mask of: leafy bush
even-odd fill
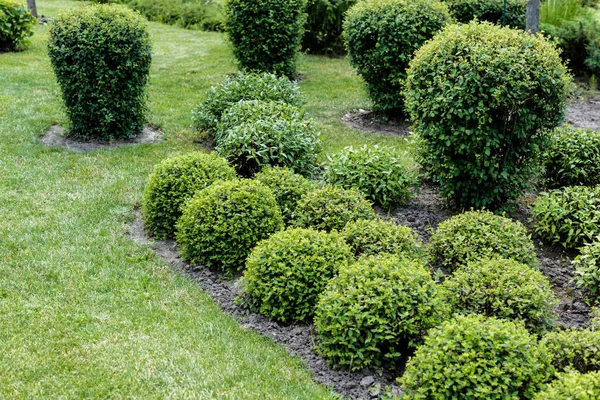
[[[283,219],[271,190],[256,181],[246,180],[218,182],[196,194],[184,207],[182,215],[177,223],[176,239],[182,256],[192,264],[200,264],[207,267],[231,273],[242,268],[249,253],[257,243],[283,228]]]
[[[305,28],[304,36],[302,40],[302,48],[306,51],[312,54],[344,54],[344,46],[342,34],[342,29],[345,12],[358,0],[308,0],[307,9],[307,21]]]
[[[600,186],[593,188],[574,186],[541,193],[531,208],[532,221],[536,232],[542,237],[554,243],[560,243],[567,248],[573,248],[580,247],[585,243],[592,241],[594,237],[600,234]]]
[[[403,205],[414,195],[409,188],[418,186],[417,175],[404,167],[402,157],[398,152],[391,148],[364,145],[361,149],[346,147],[343,151],[332,156],[324,176],[326,181],[330,184],[346,188],[355,188],[362,192],[366,197],[386,210],[395,204]]]
[[[376,219],[376,215],[370,204],[361,193],[354,189],[344,189],[329,185],[309,192],[301,197],[294,213],[294,220],[293,222],[295,226],[307,228],[311,227],[316,229],[328,231],[335,230],[341,230],[349,222],[363,219],[366,220]]]
[[[84,140],[95,139],[104,141],[132,138],[142,132],[147,108],[145,90],[148,79],[151,61],[151,46],[144,19],[137,13],[119,5],[94,5],[61,13],[50,28],[49,55],[61,89],[71,124],[69,135]]]
[[[553,365],[559,371],[576,370],[582,373],[600,370],[600,332],[586,329],[569,329],[558,332],[551,332],[547,334],[542,338],[542,342],[553,357]]]
[[[26,39],[33,34],[33,28],[36,24],[36,20],[30,12],[19,2],[12,0],[0,0],[0,52],[9,51],[17,51],[24,50],[27,45]]]
[[[279,78],[272,74],[265,73],[261,74],[250,73],[248,74],[239,74],[229,77],[220,85],[212,87],[205,92],[201,101],[194,111],[192,116],[194,127],[198,130],[203,130],[214,133],[223,113],[233,105],[242,100],[267,100],[278,101],[299,107],[303,105],[304,101],[297,84],[285,78]]]
[[[341,232],[343,237],[357,258],[363,255],[375,255],[383,253],[395,254],[401,257],[412,257],[420,255],[421,251],[421,243],[416,233],[410,228],[405,226],[399,225],[392,221],[386,221],[379,219],[372,220],[360,220],[348,222]]]
[[[504,0],[444,0],[448,7],[451,15],[460,23],[467,23],[475,19],[482,21],[487,21],[499,25],[503,23]],[[525,29],[525,24],[526,8],[527,0],[508,0],[506,3],[506,25],[511,27]]]
[[[552,382],[546,389],[535,396],[533,400],[590,400],[600,398],[600,372],[594,372],[585,374],[573,373],[560,374],[558,379]]]
[[[145,228],[151,236],[161,239],[174,237],[176,223],[181,215],[183,206],[196,192],[209,186],[217,180],[231,180],[236,178],[235,171],[229,166],[225,160],[214,155],[195,152],[169,158],[156,165],[148,180],[144,192],[144,199],[142,205],[143,216]]]
[[[404,104],[403,85],[406,75],[406,69],[415,51],[451,20],[446,6],[437,0],[368,0],[359,2],[348,10],[343,26],[343,33],[351,63],[366,83],[369,95],[374,104],[374,110],[382,116],[387,117],[403,113]]]
[[[592,307],[590,314],[591,318],[590,325],[590,329],[594,330],[595,331],[600,331],[600,306],[595,306],[597,307]]]
[[[498,256],[514,260],[532,267],[537,267],[537,260],[534,250],[534,246],[525,228],[520,222],[496,215],[487,210],[463,212],[439,224],[437,229],[430,239],[428,246],[434,262],[441,266],[452,270],[469,262]]]
[[[328,359],[331,363],[346,366],[351,370],[358,370],[364,368],[387,366],[394,368],[413,351],[427,330],[436,325],[444,311],[437,295],[436,286],[423,262],[414,260],[402,259],[388,254],[361,258],[357,263],[340,270],[339,275],[331,281],[318,302],[315,317],[315,325],[319,340],[317,351]]]
[[[473,23],[449,26],[419,50],[411,62],[406,82],[406,106],[414,122],[413,128],[419,135],[420,151],[430,174],[441,186],[441,195],[451,198],[462,208],[473,207],[502,208],[507,201],[515,199],[529,184],[529,179],[537,172],[538,158],[548,142],[546,131],[562,123],[564,115],[564,106],[571,80],[555,48],[543,38],[520,31],[484,23]]]
[[[589,244],[581,249],[581,253],[577,256],[573,262],[575,266],[575,276],[578,285],[586,289],[591,297],[591,302],[596,302],[600,300],[600,234],[591,245]]]
[[[244,274],[245,292],[252,307],[262,314],[278,321],[287,323],[298,322],[307,322],[312,319],[316,302],[327,283],[339,270],[343,270],[352,258],[350,250],[337,233],[331,234],[310,229],[291,228],[275,234],[268,239],[259,243],[248,258],[246,270]]]
[[[550,364],[551,358],[543,346],[537,345],[535,336],[530,334],[520,323],[489,318],[480,315],[456,316],[453,320],[444,322],[441,327],[430,330],[423,345],[418,348],[413,358],[408,362],[406,370],[399,382],[411,399],[448,399],[452,398],[479,399],[531,399],[537,390],[552,377],[554,371]]]
[[[292,79],[296,77],[296,58],[304,31],[306,0],[229,0],[226,4],[225,10],[228,36],[233,46],[233,52],[242,70],[258,72],[269,72]]]
[[[130,7],[144,15],[148,20],[167,24],[189,29],[195,29],[211,31],[223,31],[225,27],[225,17],[218,2],[212,1],[159,0],[127,0],[126,2]]]

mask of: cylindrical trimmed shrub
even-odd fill
[[[168,158],[155,166],[149,178],[145,188],[142,209],[145,228],[150,235],[159,239],[170,238],[174,236],[176,223],[182,213],[182,207],[197,192],[209,186],[215,181],[236,179],[237,176],[233,168],[229,166],[225,160],[213,154],[206,154],[198,152],[193,152]]]
[[[249,305],[260,313],[277,321],[286,323],[309,322],[313,317],[315,305],[319,296],[331,278],[347,265],[353,259],[350,250],[338,234],[299,228],[291,228],[277,233],[257,245],[248,258],[246,270],[244,274],[245,293],[248,297]]]
[[[442,0],[447,5],[451,15],[460,23],[467,23],[475,19],[490,22],[499,25],[503,23],[504,7],[504,0]],[[524,29],[525,25],[526,8],[527,0],[508,0],[506,3],[506,18],[505,22],[507,26]]]
[[[103,141],[132,138],[141,133],[146,120],[146,85],[148,81],[151,61],[151,46],[144,19],[137,13],[119,5],[94,5],[88,7],[73,9],[61,14],[53,23],[50,30],[49,55],[62,92],[71,125],[68,134],[79,139],[88,140],[93,139]]]
[[[359,2],[348,10],[343,26],[343,34],[352,65],[364,80],[375,111],[383,117],[403,114],[404,103],[403,86],[408,65],[415,51],[438,32],[444,25],[451,22],[447,7],[437,0],[367,0]]]
[[[444,310],[437,294],[437,287],[423,261],[400,259],[393,255],[384,255],[363,257],[358,262],[340,270],[339,275],[331,281],[318,302],[315,318],[315,326],[319,339],[317,351],[328,359],[330,363],[347,367],[351,370],[385,366],[393,369],[399,366],[420,342],[426,331],[437,324]]]
[[[36,19],[21,2],[13,0],[0,0],[0,52],[11,51],[20,51],[25,49],[27,45],[26,39],[33,34],[33,28],[36,23]]]
[[[283,228],[283,220],[272,191],[257,181],[249,180],[218,181],[211,186],[199,192],[187,203],[177,224],[176,240],[183,258],[194,265],[198,264],[229,273],[242,269],[248,255],[257,243]]]
[[[557,380],[553,381],[547,388],[535,396],[533,400],[591,400],[600,398],[600,372],[596,372],[581,374],[572,372],[570,373],[560,374]]]
[[[575,276],[578,285],[586,289],[592,303],[600,301],[600,234],[592,244],[588,244],[581,249],[581,253],[577,256],[573,262],[575,266]]]
[[[439,183],[442,196],[453,199],[458,206],[496,209],[506,207],[506,202],[516,199],[529,185],[530,179],[538,171],[538,160],[548,142],[547,131],[562,123],[571,80],[570,76],[553,45],[543,38],[523,31],[496,26],[489,23],[472,22],[464,25],[450,25],[416,52],[407,72],[406,87],[406,107],[414,123],[413,129],[419,136],[419,151],[429,174]]]
[[[552,376],[554,372],[551,364],[551,357],[542,346],[538,345],[535,335],[531,335],[520,323],[489,318],[479,315],[458,316],[444,323],[438,328],[430,330],[423,345],[418,348],[413,358],[408,362],[406,370],[399,382],[410,399],[531,399],[534,395]]]
[[[595,331],[587,329],[569,329],[561,331],[547,333],[541,340],[553,357],[553,366],[560,372],[571,370],[575,370],[582,373],[594,371],[600,371],[600,331]]]
[[[302,49],[311,54],[342,54],[345,52],[342,34],[342,27],[345,14],[350,7],[355,4],[357,0],[308,0],[307,9],[307,20],[304,35],[302,41]]]

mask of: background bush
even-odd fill
[[[581,253],[577,256],[573,262],[575,266],[575,277],[578,285],[585,288],[590,296],[591,302],[596,302],[600,300],[600,235],[596,237],[594,242],[585,246],[581,249]]]
[[[17,51],[24,50],[27,45],[26,39],[33,34],[33,28],[36,24],[36,20],[33,16],[22,3],[12,0],[0,0],[0,52],[9,51]]]
[[[600,372],[595,372],[586,374],[573,373],[560,374],[558,379],[554,381],[544,390],[535,396],[533,400],[587,400],[600,398]]]
[[[137,13],[119,5],[95,5],[63,12],[50,27],[49,55],[62,92],[71,126],[68,135],[85,140],[94,139],[105,141],[116,139],[129,139],[140,134],[146,121],[145,116],[147,108],[145,91],[151,63],[151,50],[150,41],[143,18]]]
[[[420,137],[420,152],[430,173],[441,185],[441,194],[454,200],[459,207],[502,208],[508,200],[513,200],[529,187],[529,179],[537,172],[538,158],[548,142],[546,131],[563,123],[565,104],[571,79],[555,48],[543,38],[520,31],[496,26],[489,23],[474,23],[450,26],[417,51],[407,73],[406,106],[414,123],[413,127]]]
[[[542,343],[548,350],[553,357],[553,365],[559,371],[576,370],[582,373],[600,370],[600,332],[586,329],[569,329],[558,332],[550,332],[542,338]]]
[[[460,23],[467,23],[475,19],[482,21],[487,21],[498,25],[502,24],[503,20],[504,0],[443,0],[447,5],[451,15]],[[515,28],[525,29],[525,24],[526,8],[527,0],[508,0],[506,6],[506,25]]]
[[[307,20],[304,35],[302,41],[302,49],[307,52],[313,54],[343,54],[345,51],[342,34],[344,16],[346,12],[358,0],[308,0],[307,5]]]
[[[212,31],[224,31],[225,27],[225,16],[218,1],[182,0],[126,0],[127,5],[139,12],[151,21],[163,23],[189,29],[194,29]]]
[[[368,0],[359,2],[348,10],[343,26],[343,33],[352,66],[356,68],[358,73],[364,80],[375,111],[384,117],[403,114],[404,102],[403,85],[406,75],[406,69],[415,52],[422,44],[433,36],[446,24],[451,20],[446,6],[436,0]]]

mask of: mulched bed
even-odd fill
[[[42,143],[49,147],[58,146],[76,152],[82,152],[100,149],[106,149],[141,144],[158,142],[162,140],[162,134],[158,129],[150,125],[145,126],[141,135],[130,140],[115,140],[109,143],[90,141],[81,141],[65,136],[65,131],[63,127],[59,125],[53,125],[40,139]]]

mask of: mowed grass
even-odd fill
[[[332,391],[315,383],[301,362],[272,341],[240,327],[233,319],[225,315],[197,285],[175,272],[144,245],[138,244],[127,235],[135,206],[139,204],[146,179],[154,164],[170,155],[203,149],[194,142],[195,135],[190,128],[190,113],[204,90],[237,70],[223,34],[183,30],[158,24],[149,24],[154,50],[150,92],[150,122],[163,129],[165,140],[156,144],[81,153],[41,145],[39,138],[53,123],[67,124],[58,87],[45,51],[49,26],[37,26],[29,51],[15,54],[0,54],[0,398],[145,398],[293,399],[332,398]],[[302,56],[299,69],[308,78],[300,85],[308,100],[307,111],[322,130],[326,154],[351,144],[378,143],[404,148],[405,140],[352,131],[338,121],[346,109],[370,107],[361,83],[346,60]],[[81,6],[81,2],[62,0],[38,0],[39,13],[51,18],[64,8]]]

